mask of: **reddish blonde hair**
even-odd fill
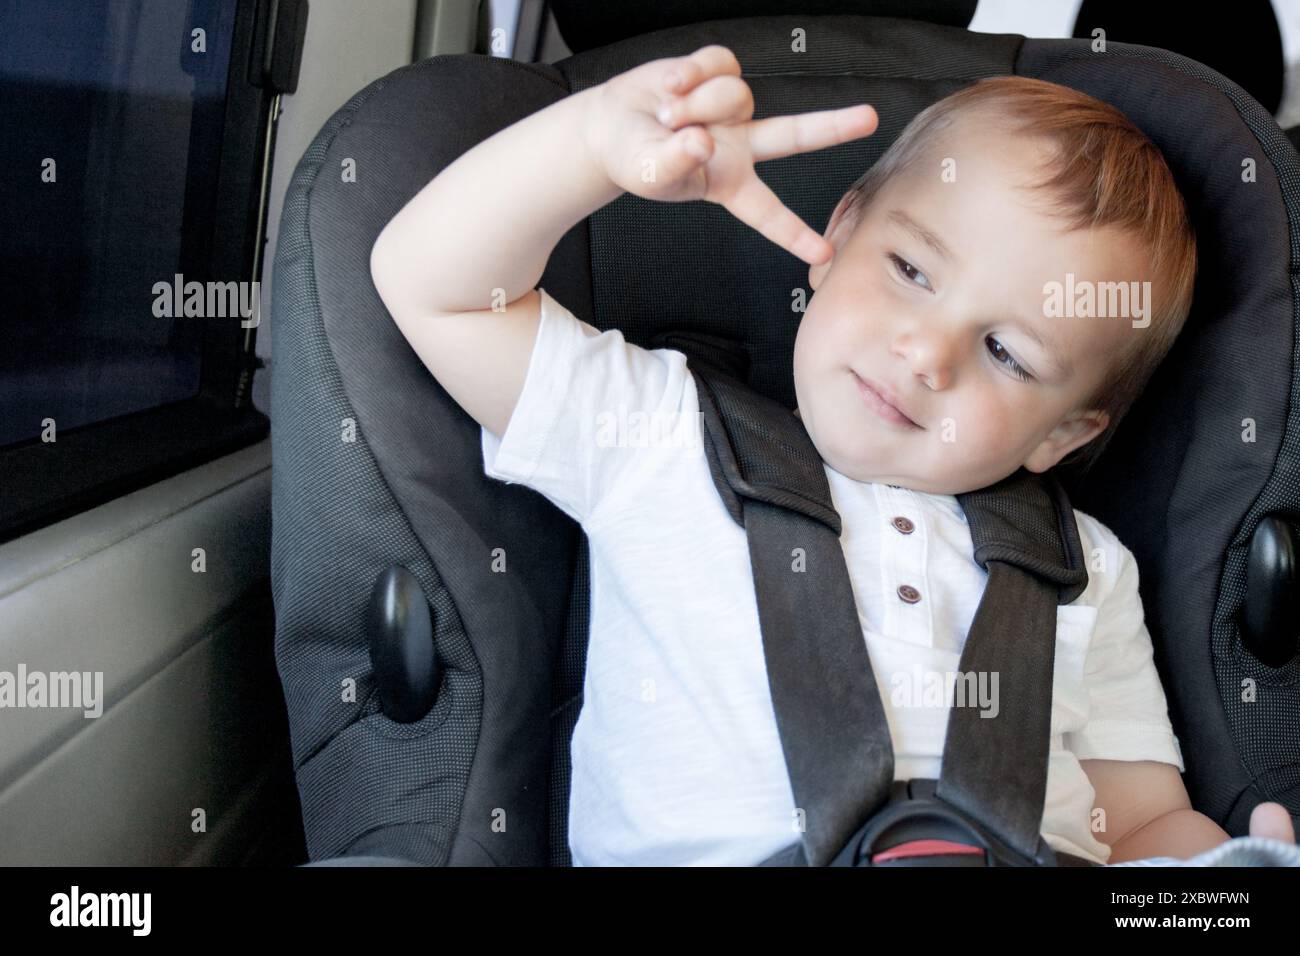
[[[1008,76],[981,79],[934,103],[916,115],[886,152],[848,191],[845,215],[860,215],[893,177],[921,159],[957,117],[975,109],[999,122],[1011,133],[1038,137],[1053,147],[1046,168],[1048,175],[1030,187],[1044,190],[1068,230],[1112,225],[1133,236],[1148,253],[1152,280],[1151,322],[1146,328],[1134,329],[1133,344],[1122,352],[1084,407],[1108,411],[1110,420],[1105,430],[1061,461],[1087,472],[1105,448],[1122,420],[1174,343],[1190,312],[1197,262],[1196,241],[1188,210],[1164,157],[1152,141],[1117,108],[1072,88],[1033,78]]]

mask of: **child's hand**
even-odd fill
[[[1249,823],[1249,835],[1253,837],[1265,837],[1291,844],[1296,842],[1290,815],[1284,806],[1275,802],[1265,802],[1256,806],[1252,812]]]
[[[587,116],[585,141],[614,184],[644,198],[666,201],[706,200],[719,203],[744,222],[809,264],[824,264],[834,253],[832,245],[789,210],[755,174],[754,163],[820,149],[872,134],[877,126],[878,115],[870,105],[753,120],[753,97],[734,54],[722,45],[709,45],[685,57],[659,59],[618,74],[596,88]]]

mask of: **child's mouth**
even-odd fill
[[[885,420],[912,430],[920,430],[920,426],[887,401],[882,395],[869,385],[855,372],[851,371],[859,392],[869,407]]]

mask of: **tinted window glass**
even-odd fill
[[[0,0],[0,164],[5,171],[4,228],[0,230],[0,318],[5,339],[0,358],[0,446],[39,437],[44,418],[54,418],[59,431],[194,397],[199,387],[203,330],[200,320],[154,316],[156,282],[172,282],[177,273],[203,282],[215,202],[236,2],[227,0]]]

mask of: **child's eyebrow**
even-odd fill
[[[952,262],[957,258],[934,232],[928,229],[909,216],[906,212],[900,209],[893,209],[888,214],[888,220],[900,226],[910,232],[929,247],[938,255],[946,261]]]
[[[946,261],[951,262],[957,258],[934,232],[918,222],[901,209],[892,209],[887,215],[888,220],[911,233]],[[1073,365],[1065,355],[1060,353],[1047,342],[1034,323],[1012,313],[1009,318],[1040,346],[1054,370],[1061,378],[1071,377],[1075,371]]]

